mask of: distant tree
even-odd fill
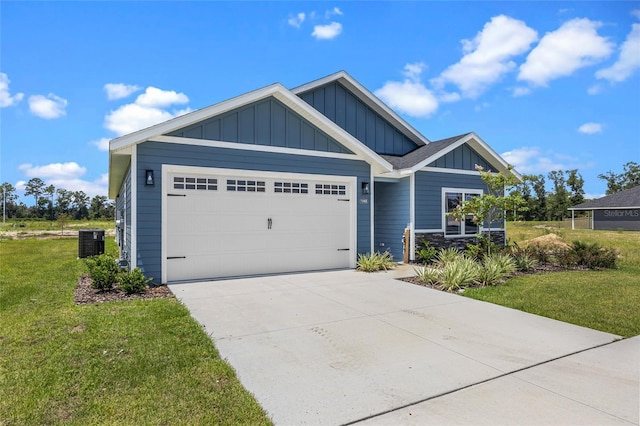
[[[548,178],[553,181],[554,191],[548,198],[549,203],[548,208],[549,219],[554,220],[563,220],[567,213],[567,210],[570,206],[569,195],[570,195],[566,187],[566,182],[564,172],[560,170],[561,171],[552,171],[548,173]]]
[[[39,204],[38,202],[41,196],[44,192],[45,187],[45,183],[39,178],[31,178],[25,185],[25,196],[33,195],[35,199],[35,203],[34,204],[36,217],[38,214],[38,210]]]
[[[69,214],[71,207],[73,199],[73,193],[63,188],[59,188],[56,192],[57,196],[56,205],[56,210],[58,214],[63,214],[61,213]]]
[[[598,178],[605,180],[607,183],[607,189],[606,194],[608,195],[640,185],[640,166],[638,163],[631,161],[623,165],[623,173],[616,174],[611,171],[598,175]]]
[[[113,203],[108,200],[106,196],[96,195],[91,201],[89,211],[89,219],[105,219],[112,218],[113,214],[114,207],[112,207]]]
[[[74,218],[78,220],[81,219],[88,218],[88,206],[90,199],[83,191],[74,191],[72,194],[72,204],[74,211]]]
[[[2,208],[6,217],[15,217],[16,213],[16,203],[18,196],[16,193],[16,188],[8,182],[4,182],[0,187],[0,208]]]
[[[49,197],[48,202],[49,218],[53,221],[54,217],[53,204],[54,194],[55,196],[56,191],[55,187],[53,185],[49,185],[43,189],[43,195],[45,195]]]
[[[61,235],[64,236],[64,229],[66,225],[67,225],[71,218],[70,217],[67,213],[59,213],[57,218],[57,222],[58,224],[61,228]]]
[[[583,189],[584,181],[576,168],[572,170],[567,170],[566,172],[568,175],[566,182],[571,192],[569,199],[570,206],[574,206],[580,204],[584,202],[584,194],[585,194]]]

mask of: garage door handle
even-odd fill
[[[348,251],[351,249],[347,248],[341,248],[337,249],[337,251]]]
[[[169,193],[168,195],[167,193],[167,196],[180,197],[186,197],[186,194],[173,194]]]
[[[168,260],[175,259],[186,259],[186,256],[168,256],[167,258]]]
[[[349,199],[337,199],[337,201],[346,201],[347,202],[351,200]]]

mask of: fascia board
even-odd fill
[[[633,206],[617,207],[613,206],[605,207],[581,207],[583,208],[572,207],[566,208],[569,210],[581,210],[579,211],[586,210],[584,211],[591,210],[623,210],[636,209],[640,209],[640,205],[638,206]]]
[[[303,93],[334,81],[338,81],[344,85],[352,92],[357,95],[360,100],[380,114],[395,126],[410,134],[419,145],[424,145],[430,143],[429,140],[384,103],[376,96],[347,73],[344,70],[339,72],[292,89],[291,92],[296,95]]]

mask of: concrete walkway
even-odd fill
[[[370,274],[349,271],[337,271],[170,285],[171,289],[209,333],[220,353],[236,370],[241,381],[279,425],[349,423],[398,424],[640,424],[640,337],[613,343],[617,336],[394,280],[395,275],[408,275],[406,271]]]

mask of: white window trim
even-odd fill
[[[463,193],[463,200],[467,194],[482,195],[484,191],[480,189],[464,188],[455,188],[443,187],[441,191],[441,205],[442,227],[442,231],[445,238],[463,238],[477,235],[477,231],[472,234],[465,234],[464,218],[460,223],[460,234],[450,235],[447,234],[446,212],[447,202],[446,193]],[[478,231],[482,231],[484,229],[482,224],[478,224]]]

